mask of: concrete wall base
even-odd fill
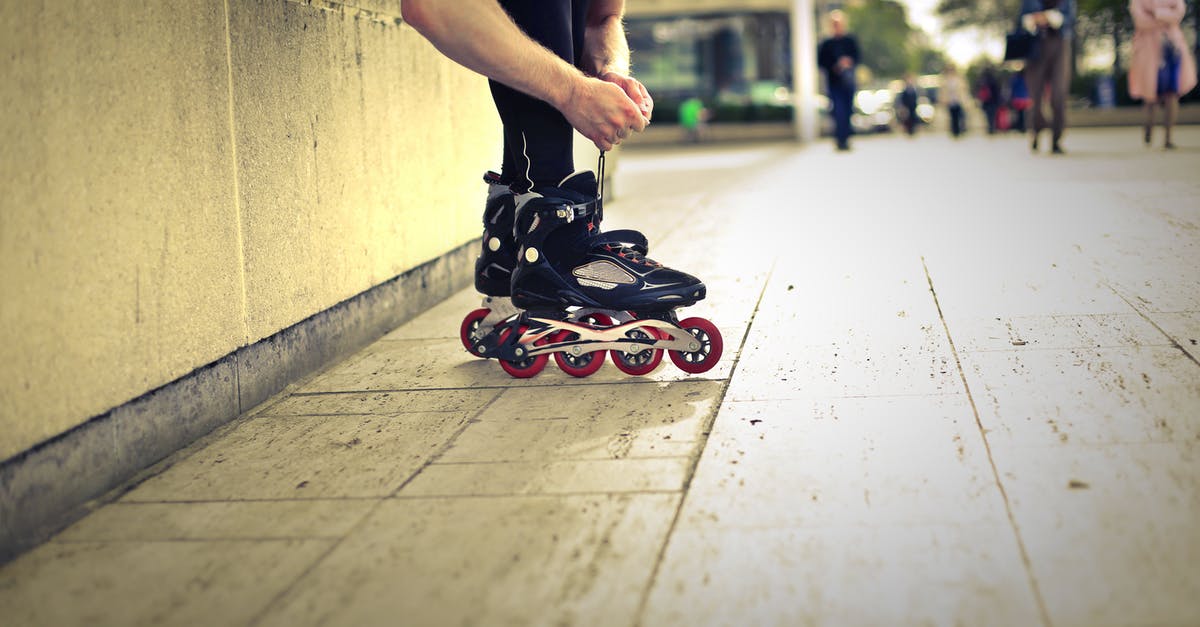
[[[170,383],[100,415],[55,438],[0,463],[0,565],[40,543],[88,513],[99,503],[119,495],[114,491],[148,467],[270,398],[294,381],[345,358],[469,284],[478,243],[474,241],[253,344],[245,346]]]

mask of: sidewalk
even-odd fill
[[[703,376],[688,376],[667,363],[645,378],[628,377],[609,364],[588,379],[571,379],[552,365],[532,380],[512,380],[493,362],[472,358],[459,345],[458,324],[479,298],[466,291],[169,459],[58,537],[0,568],[0,621],[7,625],[1067,625],[1200,625],[1200,127],[1182,127],[1173,152],[1142,148],[1138,128],[1071,130],[1065,157],[1032,156],[1021,137],[870,136],[840,155],[827,143],[628,149],[621,156],[617,201],[606,207],[605,229],[638,228],[648,233],[653,257],[704,278],[710,296],[685,314],[709,317],[726,338],[723,362]]]

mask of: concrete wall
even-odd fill
[[[400,23],[399,0],[226,0],[163,3],[128,0],[0,2],[0,181],[0,449],[2,461],[112,409],[477,238],[483,190],[480,175],[499,160],[499,127],[484,80],[444,59],[412,29]]]

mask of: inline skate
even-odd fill
[[[502,182],[499,174],[489,171],[482,178],[488,185],[488,193],[482,221],[484,226],[480,253],[475,262],[475,288],[484,296],[481,307],[468,313],[460,325],[460,338],[465,350],[479,357],[487,357],[475,350],[475,344],[490,333],[500,323],[523,312],[513,304],[511,297],[511,277],[517,262],[517,245],[513,230],[516,208],[516,198],[514,192]],[[571,312],[568,317],[572,321],[599,326],[610,326],[616,321],[628,321],[633,318],[627,312],[590,308],[580,308]],[[619,240],[643,254],[648,253],[648,243],[641,233],[627,230],[608,233],[604,236],[613,242]],[[595,191],[598,187],[592,172],[578,172],[561,182],[559,186]],[[590,227],[594,232],[599,230],[599,213]],[[594,364],[597,368],[602,364],[602,360]]]
[[[543,369],[552,354],[561,370],[577,378],[590,375],[600,369],[607,351],[618,370],[633,375],[646,375],[660,365],[665,350],[675,365],[688,373],[702,373],[715,366],[724,348],[719,330],[706,319],[693,317],[680,321],[675,311],[704,299],[707,290],[701,280],[648,259],[645,237],[635,231],[600,232],[603,199],[594,175],[589,172],[574,175],[553,188],[539,188],[514,199],[514,245],[517,253],[510,284],[511,305],[519,312],[485,329],[486,309],[475,310],[463,323],[463,342],[475,356],[497,358],[505,371],[517,378],[533,377]],[[480,324],[469,324],[474,316]]]

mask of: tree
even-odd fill
[[[995,33],[1005,32],[1013,26],[1021,4],[1021,0],[940,0],[935,11],[942,18],[944,29],[952,31],[972,27]]]
[[[1106,37],[1111,38],[1114,54],[1113,77],[1121,76],[1121,61],[1120,57],[1121,43],[1132,33],[1132,20],[1128,8],[1128,0],[1077,0],[1077,20],[1076,37],[1081,46],[1091,40]]]
[[[850,31],[855,35],[860,47],[861,64],[869,68],[877,77],[898,77],[910,69],[910,37],[915,30],[909,25],[905,6],[894,0],[866,0],[845,7]]]

